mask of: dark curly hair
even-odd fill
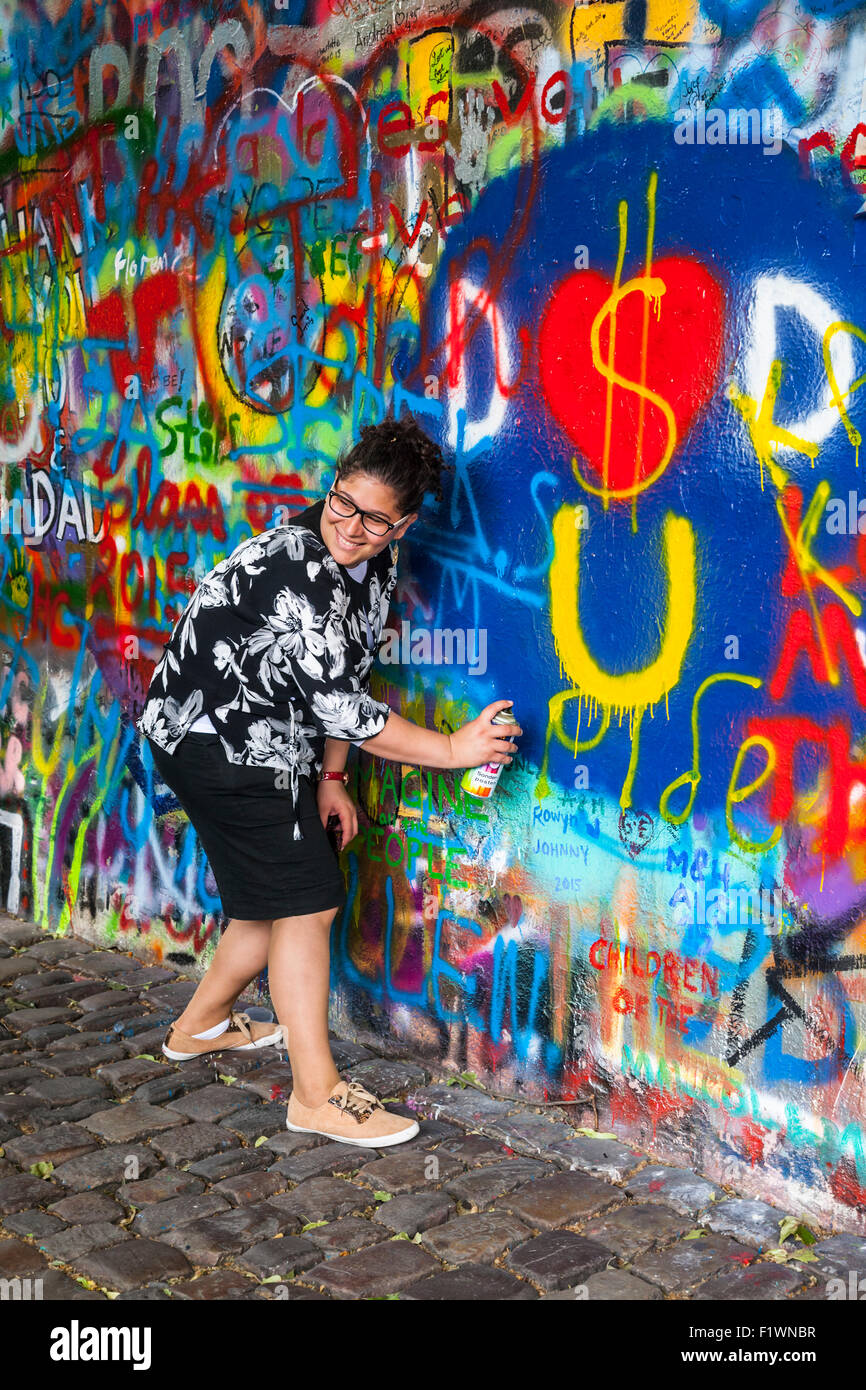
[[[444,460],[441,449],[418,425],[412,417],[404,416],[397,420],[389,417],[377,424],[363,426],[359,439],[337,466],[338,478],[346,480],[353,475],[363,473],[392,488],[398,500],[397,504],[401,515],[419,511],[427,492],[432,493],[437,502],[442,500],[442,472],[453,467]]]

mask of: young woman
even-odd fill
[[[451,736],[405,720],[368,693],[369,678],[397,577],[398,541],[415,521],[426,492],[441,500],[442,453],[412,420],[368,426],[338,469],[332,490],[289,522],[243,541],[200,582],[173,631],[154,671],[138,727],[148,739],[158,776],[171,788],[198,834],[229,920],[209,968],[188,1005],[166,1035],[163,1052],[178,1061],[227,1048],[249,1049],[283,1042],[294,1077],[287,1127],[375,1148],[408,1140],[419,1131],[416,1123],[385,1109],[376,1095],[338,1074],[328,1041],[329,941],[332,921],[347,899],[343,876],[325,830],[330,816],[338,817],[344,845],[358,834],[357,812],[345,786],[349,743],[396,762],[450,769],[511,762],[517,746],[490,720],[512,701],[496,700]],[[239,994],[266,967],[278,1025],[262,1024],[232,1010]]]

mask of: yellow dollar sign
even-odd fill
[[[598,489],[581,476],[575,459],[571,462],[578,481],[591,494],[605,498],[628,498],[636,495],[654,483],[666,469],[674,452],[677,436],[675,416],[668,402],[641,382],[634,382],[618,373],[613,365],[614,355],[616,313],[622,301],[632,293],[639,293],[652,302],[657,318],[660,311],[660,299],[666,288],[664,281],[657,277],[647,275],[627,281],[623,286],[617,286],[596,315],[591,328],[590,341],[593,366],[609,382],[606,419],[603,475],[605,484]],[[651,475],[621,489],[607,488],[607,476],[610,441],[610,408],[613,385],[634,393],[643,401],[648,401],[660,410],[666,422],[668,437],[660,462]],[[610,317],[610,362],[605,362],[601,353],[600,338],[602,324]],[[640,432],[642,435],[643,404],[640,419]]]

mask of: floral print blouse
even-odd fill
[[[153,673],[142,712],[135,722],[140,732],[171,754],[200,716],[209,714],[229,761],[287,771],[293,806],[297,807],[299,776],[315,777],[322,769],[326,737],[348,740],[358,746],[382,731],[391,712],[388,704],[370,698],[368,682],[397,577],[398,545],[393,543],[371,559],[360,583],[335,561],[320,534],[324,498],[283,525],[244,540],[200,581],[169,637]],[[293,839],[304,838],[295,812]]]

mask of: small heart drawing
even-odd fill
[[[624,281],[615,297],[611,280],[597,271],[585,270],[569,275],[557,288],[541,322],[539,344],[540,382],[550,409],[596,477],[602,490],[621,497],[635,495],[663,472],[701,406],[711,397],[719,374],[723,349],[724,299],[721,287],[701,263],[688,257],[668,256],[653,262],[649,277],[642,275]],[[610,350],[612,322],[615,326],[613,363]],[[593,324],[595,328],[595,361],[593,355]]]
[[[652,818],[648,814],[635,811],[631,809],[626,809],[621,812],[618,829],[621,841],[633,859],[649,844],[653,836],[654,824]]]

